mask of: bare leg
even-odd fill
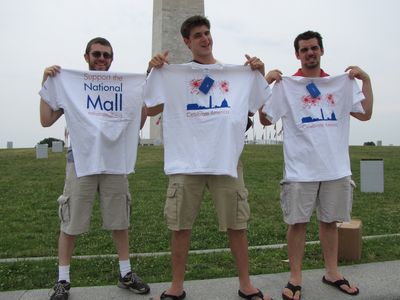
[[[304,255],[305,242],[306,236],[307,223],[297,223],[299,224],[289,225],[287,233],[288,251],[290,270],[291,275],[290,276],[289,282],[296,286],[301,285],[302,281],[302,275],[301,270],[302,266],[302,262]],[[289,289],[285,288],[283,291],[284,294],[295,299],[299,299],[300,296],[298,292],[293,296],[292,293]]]
[[[344,278],[343,277],[338,270],[337,262],[338,244],[338,231],[337,227],[336,222],[329,223],[319,222],[319,236],[323,253],[325,265],[325,278],[329,281],[333,282]],[[350,288],[345,285],[341,287],[345,289],[350,293],[354,292],[358,289],[352,284]]]
[[[113,240],[115,244],[118,256],[120,261],[123,260],[129,260],[129,240],[128,229],[124,229],[126,230],[113,230],[112,233]]]
[[[171,253],[172,275],[172,280],[170,288],[165,292],[169,295],[180,296],[183,292],[183,287],[186,265],[190,243],[191,230],[181,230],[177,231],[171,231]]]
[[[75,244],[75,237],[76,236],[67,234],[61,231],[59,237],[58,245],[58,249],[59,265],[61,266],[65,266],[70,265],[71,258],[72,256]]]
[[[239,285],[240,291],[247,295],[253,294],[258,292],[258,289],[253,286],[250,280],[249,273],[248,248],[247,234],[246,230],[234,230],[228,229],[228,233],[230,248],[235,260],[236,266],[238,273],[239,281]],[[264,294],[264,299],[269,299],[271,298]]]

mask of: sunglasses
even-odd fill
[[[112,54],[111,54],[107,52],[94,51],[94,52],[89,53],[95,58],[100,58],[102,55],[104,59],[108,59],[112,58]]]

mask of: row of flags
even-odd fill
[[[278,132],[277,128],[277,124],[275,123],[273,128],[274,132],[274,136],[272,137],[276,138],[282,135],[283,131],[283,127],[282,126]],[[68,145],[69,131],[67,127],[65,127],[64,134],[64,141],[66,146]],[[253,131],[253,137],[255,141],[256,137],[254,129],[254,117],[253,115],[252,123],[251,127]],[[162,116],[162,114],[161,113],[155,123],[156,125],[160,125]],[[265,137],[264,136],[266,126],[263,126],[263,131],[262,135],[261,140],[264,140]],[[269,139],[271,139],[271,132],[269,132]],[[246,136],[246,140],[248,138],[247,134]]]

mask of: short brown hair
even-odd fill
[[[111,48],[111,55],[113,58],[113,49],[110,42],[106,39],[101,37],[97,37],[92,39],[87,43],[86,50],[85,52],[88,56],[91,49],[91,46],[94,44],[100,44],[104,46],[107,46]]]
[[[296,53],[298,53],[299,47],[299,41],[302,40],[308,40],[314,38],[316,38],[318,41],[319,47],[323,50],[322,36],[318,32],[312,31],[309,30],[298,35],[294,41],[294,45]]]
[[[180,32],[183,38],[189,38],[191,30],[195,27],[201,26],[204,25],[209,29],[211,28],[209,20],[205,17],[200,15],[196,15],[187,19],[182,23]]]

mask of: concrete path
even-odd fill
[[[400,300],[400,260],[387,262],[364,264],[341,267],[341,271],[350,282],[354,282],[360,287],[360,294],[357,296],[348,296],[338,291],[334,288],[322,283],[323,270],[308,270],[303,272],[303,287],[302,300],[345,300],[349,299],[356,300]],[[185,282],[185,289],[187,294],[186,300],[237,300],[241,299],[237,294],[238,285],[237,278],[228,278],[205,280],[195,280]],[[72,287],[69,300],[109,300],[113,299],[124,300],[147,300],[159,295],[163,291],[168,288],[169,283],[155,283],[150,284],[151,290],[151,294],[143,296],[136,295],[115,286],[81,287]],[[278,274],[260,275],[252,276],[252,280],[255,286],[272,296],[276,300],[281,299],[281,291],[288,279],[288,273],[280,273]],[[50,289],[12,291],[0,293],[0,300],[42,300],[49,299]]]

